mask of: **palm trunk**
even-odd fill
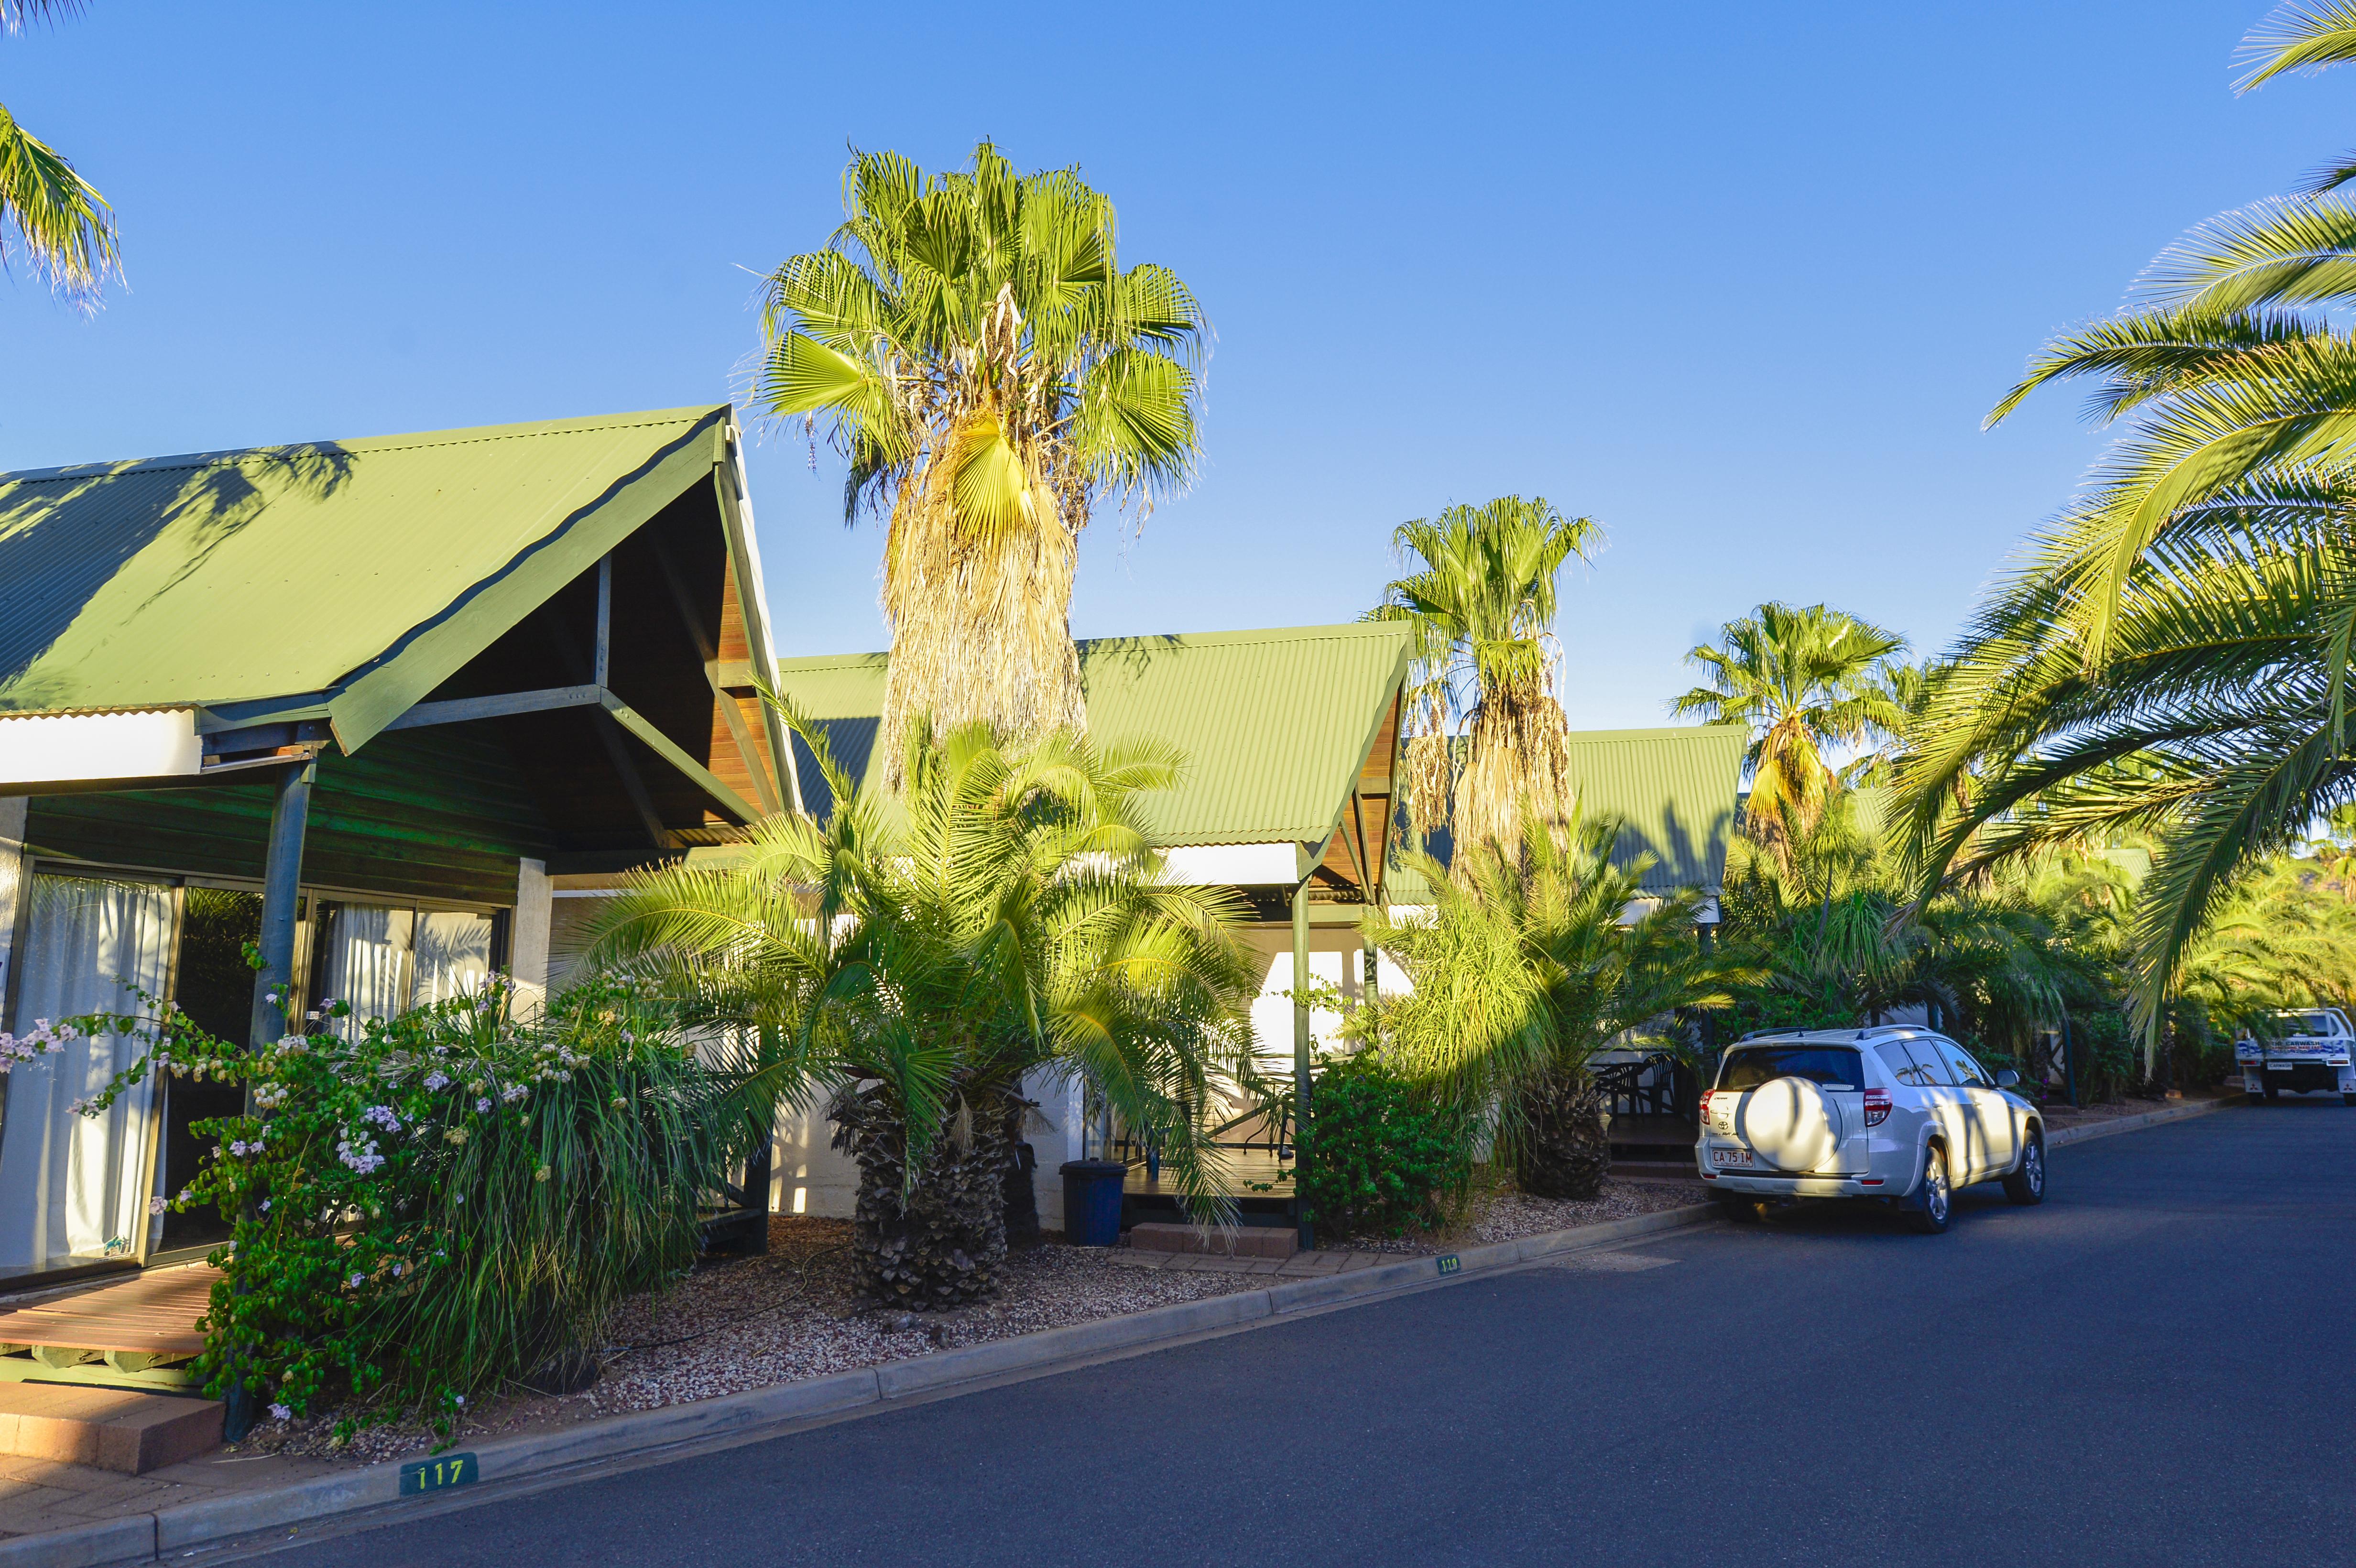
[[[1006,1254],[1005,1178],[1015,1156],[1010,1130],[1020,1124],[1002,1093],[977,1093],[935,1144],[911,1190],[905,1180],[905,1125],[901,1110],[878,1084],[840,1093],[827,1113],[837,1127],[833,1147],[851,1154],[861,1168],[852,1233],[854,1289],[862,1296],[890,1306],[935,1311],[964,1305],[995,1293]]]
[[[881,738],[891,784],[899,787],[908,737],[926,717],[937,736],[975,720],[991,724],[1001,744],[1017,745],[1059,729],[1085,730],[1085,714],[1077,658],[1067,624],[1076,562],[1076,534],[1039,488],[1037,517],[980,533],[954,520],[946,497],[914,485],[893,519],[887,545],[883,607],[893,631]],[[953,451],[936,461],[935,468],[954,470]]]
[[[1567,723],[1560,705],[1539,675],[1485,689],[1471,721],[1467,763],[1457,785],[1452,818],[1458,853],[1485,840],[1518,861],[1526,812],[1550,825],[1569,822],[1577,800],[1569,778]]]
[[[1551,1079],[1536,1086],[1530,1096],[1528,1121],[1516,1177],[1524,1191],[1548,1199],[1586,1200],[1598,1196],[1611,1160],[1608,1131],[1611,1119],[1599,1089],[1584,1072]]]

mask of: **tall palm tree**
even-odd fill
[[[765,1063],[756,1087],[789,1103],[826,1101],[838,1137],[861,1169],[854,1222],[855,1275],[864,1294],[924,1308],[954,1306],[991,1292],[1005,1253],[1003,1192],[1023,1109],[1023,1083],[1034,1070],[1081,1081],[1132,1130],[1162,1151],[1168,1175],[1200,1214],[1222,1219],[1229,1205],[1201,1112],[1249,1062],[1254,968],[1230,928],[1239,912],[1230,894],[1171,883],[1138,824],[1139,796],[1174,782],[1179,760],[1161,745],[1095,746],[1064,731],[1009,751],[978,723],[950,732],[937,748],[921,724],[911,733],[900,810],[845,777],[818,731],[787,714],[817,758],[836,804],[825,824],[786,815],[757,823],[735,864],[641,871],[605,913],[586,950],[592,961],[657,978],[701,1023],[754,1033]]]
[[[888,518],[881,597],[893,638],[882,742],[895,769],[917,719],[927,716],[937,735],[981,720],[1012,743],[1086,723],[1068,617],[1077,537],[1100,507],[1150,506],[1187,487],[1199,457],[1196,413],[1206,319],[1183,283],[1158,264],[1117,265],[1113,204],[1068,169],[1022,175],[986,140],[964,169],[929,176],[898,154],[856,154],[844,176],[845,219],[827,249],[787,258],[767,280],[764,357],[755,399],[772,414],[823,422],[847,460],[846,521],[863,506]]]
[[[1545,499],[1507,496],[1478,507],[1461,505],[1398,527],[1393,539],[1398,560],[1414,570],[1389,584],[1374,617],[1409,624],[1415,662],[1406,702],[1408,809],[1419,835],[1451,823],[1458,851],[1485,842],[1516,854],[1526,810],[1555,822],[1568,820],[1574,805],[1568,775],[1567,723],[1553,685],[1552,629],[1558,613],[1557,578],[1568,559],[1590,560],[1602,530],[1588,517],[1568,517]],[[1462,724],[1469,732],[1461,775],[1451,767],[1449,737]]]
[[[0,106],[0,263],[13,251],[22,251],[37,275],[44,276],[58,293],[82,309],[94,305],[107,273],[120,270],[112,210],[99,192],[78,174],[68,160],[21,125],[5,106]],[[50,20],[79,11],[79,0],[0,0],[0,33],[20,35],[28,22]]]
[[[2356,169],[2348,161],[2320,173],[2303,195],[2216,218],[2162,255],[2145,279],[2146,304],[2050,344],[1989,418],[1998,421],[2038,389],[2065,379],[2092,379],[2094,416],[2127,424],[2080,502],[2038,537],[2023,564],[1977,612],[1901,772],[1918,887],[2121,828],[2155,831],[2158,848],[2136,907],[2136,1010],[2150,1055],[2187,949],[2245,869],[2294,843],[2313,817],[2356,798],[2356,731],[2350,716],[2351,654],[2356,642],[2356,341],[2327,312],[2356,296],[2356,208],[2334,192]],[[2356,7],[2281,6],[2251,37],[2245,90],[2281,73],[2355,59]]]
[[[1532,812],[1525,816],[1515,853],[1490,842],[1458,848],[1449,869],[1411,854],[1433,886],[1436,904],[1430,917],[1397,923],[1376,918],[1368,933],[1409,976],[1413,988],[1385,1007],[1378,1023],[1382,1048],[1399,1071],[1478,1117],[1498,1112],[1498,1147],[1525,1190],[1549,1197],[1591,1198],[1609,1164],[1608,1121],[1587,1062],[1614,1037],[1686,1008],[1724,1002],[1727,967],[1696,943],[1694,921],[1702,895],[1689,891],[1655,900],[1642,886],[1651,858],[1613,864],[1619,823],[1575,815],[1566,823]]]
[[[1799,607],[1771,602],[1723,627],[1720,646],[1699,645],[1689,651],[1687,661],[1708,671],[1710,685],[1692,688],[1671,702],[1673,715],[1747,727],[1753,738],[1744,762],[1751,784],[1745,825],[1749,836],[1786,860],[1792,837],[1812,834],[1838,783],[1824,754],[1828,747],[1899,733],[1906,721],[1899,689],[1879,675],[1882,662],[1906,645],[1900,635],[1822,604]]]

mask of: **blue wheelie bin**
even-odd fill
[[[1127,1167],[1120,1161],[1097,1159],[1068,1161],[1058,1168],[1064,1182],[1066,1240],[1073,1245],[1112,1246],[1119,1243],[1122,1193]]]

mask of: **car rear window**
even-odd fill
[[[1862,1091],[1864,1084],[1860,1060],[1856,1050],[1813,1045],[1762,1045],[1731,1049],[1723,1059],[1717,1088],[1740,1091],[1756,1088],[1783,1076],[1800,1077],[1828,1087]]]

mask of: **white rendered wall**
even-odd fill
[[[521,1017],[535,1014],[543,1008],[548,991],[552,899],[544,861],[522,858],[519,865],[517,898],[511,923],[509,944],[510,973],[518,987],[517,1011]]]

